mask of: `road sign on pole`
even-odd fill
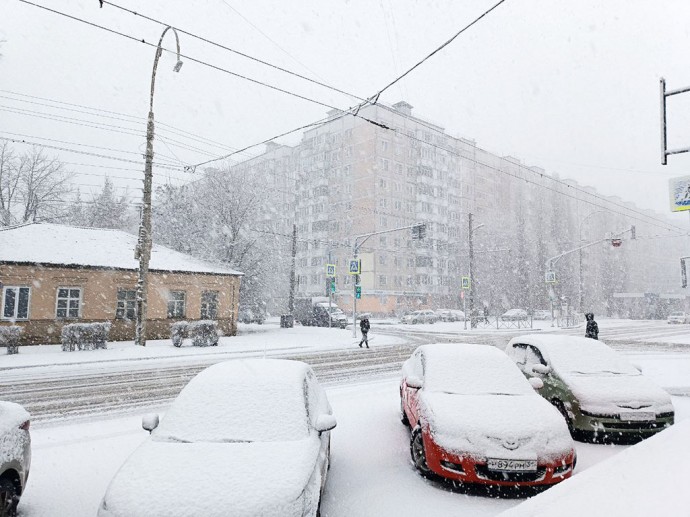
[[[327,264],[326,267],[326,276],[329,277],[335,277],[336,275],[336,266],[333,264]]]
[[[361,259],[351,259],[349,262],[349,274],[352,275],[357,275],[361,274]]]
[[[555,271],[547,271],[545,275],[545,282],[548,283],[552,283],[550,284],[556,283],[556,276]]]
[[[462,289],[469,290],[470,288],[470,277],[468,276],[463,276],[461,280],[461,283]]]

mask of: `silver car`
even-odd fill
[[[31,442],[29,430],[30,422],[30,415],[23,407],[15,403],[0,401],[0,517],[14,517],[17,513],[17,507],[21,497],[24,492],[28,478],[31,460]]]
[[[147,517],[156,516],[177,517],[200,516],[209,517],[275,515],[290,517],[314,517],[318,515],[321,496],[328,470],[330,451],[330,431],[336,423],[325,393],[308,364],[297,361],[272,359],[239,359],[216,364],[199,373],[180,393],[160,422],[157,414],[145,417],[141,425],[152,434],[126,461],[109,485],[98,512],[98,517]]]
[[[434,323],[438,321],[438,317],[434,311],[430,310],[418,310],[406,315],[401,318],[401,323],[406,324],[413,324]]]

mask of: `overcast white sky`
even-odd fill
[[[384,102],[409,101],[416,114],[440,124],[452,135],[475,139],[478,145],[500,155],[509,155],[619,196],[668,215],[668,177],[690,174],[690,154],[671,156],[667,167],[660,166],[659,107],[659,77],[664,76],[670,89],[690,85],[690,3],[685,0],[644,1],[640,0],[509,0],[381,97]],[[365,98],[371,95],[489,7],[496,1],[424,0],[291,1],[187,0],[146,1],[114,0],[119,4]],[[0,53],[0,136],[26,135],[69,142],[58,146],[76,147],[74,142],[138,153],[144,148],[144,124],[49,108],[46,101],[6,93],[11,91],[145,118],[154,49],[13,0],[4,0],[0,6]],[[158,69],[155,103],[156,120],[235,149],[324,117],[327,108],[255,85],[187,60],[178,75],[171,71],[175,59],[165,54]],[[344,109],[356,103],[353,98],[309,85],[181,34],[182,53]],[[93,0],[31,0],[156,44],[163,27]],[[59,152],[64,161],[102,167],[71,166],[82,173],[77,179],[86,193],[107,174],[115,175],[119,186],[139,187],[138,182],[119,178],[140,178],[139,165]],[[669,99],[669,146],[690,146],[690,94]],[[80,124],[95,121],[140,132],[134,136],[17,113],[16,109],[70,117]],[[155,151],[191,164],[209,156],[158,139]],[[185,134],[167,136],[219,156],[227,149],[189,140]],[[188,181],[191,176],[160,169],[156,178]],[[138,159],[138,155],[80,147],[91,152]],[[168,34],[164,45],[172,49],[175,39]],[[675,223],[687,221],[687,215],[675,214]]]

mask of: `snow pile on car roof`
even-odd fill
[[[464,394],[485,394],[489,393],[520,394],[530,394],[534,391],[524,377],[504,352],[492,346],[465,344],[434,344],[436,345],[422,345],[425,361],[424,367],[425,385],[425,391],[437,391]]]
[[[545,358],[556,371],[563,372],[571,372],[587,374],[605,371],[613,374],[640,375],[640,372],[636,369],[626,360],[602,342],[597,340],[573,336],[557,335],[529,335],[512,339],[509,344],[509,348],[514,343],[526,342],[538,345],[541,351],[545,354]]]
[[[599,515],[616,516],[673,516],[688,515],[687,467],[690,463],[690,449],[687,442],[690,435],[690,420],[685,420],[642,442],[619,453],[611,458],[584,471],[507,511],[501,513],[500,517],[545,517],[557,514],[561,517],[574,517]]]
[[[153,434],[156,440],[174,439],[195,442],[270,441],[302,439],[308,434],[307,410],[304,401],[304,379],[309,368],[306,364],[296,361],[261,359],[247,359],[230,361],[216,364],[199,373],[181,392]]]

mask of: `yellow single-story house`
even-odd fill
[[[136,310],[136,289],[138,261],[133,257],[138,237],[119,230],[73,227],[54,224],[35,223],[0,229],[0,325],[17,325],[23,328],[21,344],[59,343],[63,324],[78,322],[111,322],[110,341],[134,339]],[[241,273],[223,265],[204,261],[159,245],[152,247],[149,276],[146,339],[165,339],[170,337],[170,323],[182,320],[215,320],[225,335],[234,335],[236,331]]]

